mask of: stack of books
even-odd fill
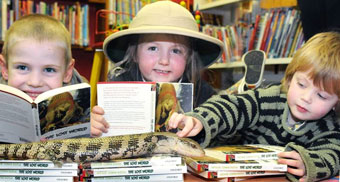
[[[0,181],[17,182],[27,181],[50,182],[72,182],[78,180],[78,172],[79,172],[77,163],[64,163],[59,165],[61,166],[55,164],[51,161],[45,161],[23,160],[0,160]]]
[[[106,181],[115,182],[129,181],[168,182],[184,182],[183,174],[187,172],[187,167],[184,160],[181,156],[173,155],[156,155],[151,157],[141,158],[127,159],[117,160],[106,162],[93,162],[85,163],[80,166],[80,176],[79,180],[85,182],[102,182]]]
[[[209,148],[205,149],[206,155],[205,157],[198,157],[196,158],[186,157],[185,160],[188,166],[188,170],[194,175],[202,177],[208,179],[215,179],[221,181],[239,181],[247,179],[251,177],[259,176],[272,175],[284,175],[287,170],[287,165],[283,164],[279,164],[277,161],[277,152],[283,151],[283,147],[276,146],[258,145],[228,145],[230,146],[225,146],[213,148]]]

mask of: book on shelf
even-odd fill
[[[137,167],[117,168],[107,168],[87,169],[83,169],[81,173],[82,178],[83,177],[97,177],[112,176],[116,176],[137,175],[144,175],[165,174],[171,174],[186,173],[187,171],[187,167],[185,163],[179,165],[166,166],[166,165],[161,166],[157,166]]]
[[[107,168],[114,168],[135,167],[141,167],[162,166],[164,165],[169,166],[180,165],[184,162],[181,156],[168,154],[158,154],[160,155],[155,155],[148,157],[140,158],[120,159],[111,161],[103,162],[90,162],[81,164],[81,168],[84,169],[88,169]]]
[[[33,100],[29,95],[22,91],[11,86],[0,84],[0,123],[2,127],[0,129],[0,142],[13,143],[21,143],[38,141],[42,138],[51,139],[60,139],[78,137],[90,136],[90,85],[86,83],[79,84],[62,87],[47,91],[39,95]]]
[[[0,181],[13,182],[21,182],[26,181],[33,182],[31,181],[42,182],[73,182],[77,181],[77,177],[62,176],[58,177],[54,176],[53,177],[39,176],[0,176]]]
[[[145,82],[99,82],[97,85],[97,93],[98,105],[104,109],[105,111],[104,117],[110,126],[107,133],[105,133],[101,136],[107,136],[131,134],[136,134],[141,133],[167,131],[168,120],[173,112],[179,112],[179,113],[191,111],[193,106],[193,83],[167,83]],[[173,130],[174,132],[178,130]]]
[[[207,179],[225,178],[240,177],[247,177],[264,176],[281,175],[285,175],[285,172],[273,171],[230,171],[226,170],[222,171],[200,171],[202,172],[197,171],[190,167],[188,167],[188,171],[193,174]]]
[[[221,170],[227,171],[225,170],[232,171],[278,171],[283,172],[287,171],[287,165],[278,163],[277,160],[255,160],[233,161],[227,162],[212,157],[206,156],[202,157],[185,157],[185,160],[188,166],[192,167],[195,170],[199,172],[204,171],[223,171]]]
[[[206,148],[205,151],[206,155],[212,157],[216,158],[223,161],[236,161],[247,160],[268,159],[277,159],[277,153],[284,151],[284,147],[280,146],[265,145],[259,144],[249,144],[247,145],[229,145],[210,148]]]
[[[92,177],[88,178],[88,177],[83,178],[82,182],[108,182],[106,181],[115,182],[131,182],[135,181],[142,182],[142,181],[149,182],[183,182],[184,180],[183,174],[181,173],[176,173],[174,174],[164,174],[144,175],[138,175],[124,176],[104,177]]]
[[[61,166],[59,166],[55,164],[51,161],[45,160],[0,160],[0,169],[78,169],[78,163],[70,162],[72,163],[62,163]]]

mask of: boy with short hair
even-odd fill
[[[34,98],[39,94],[45,91],[66,85],[80,83],[87,80],[79,75],[74,68],[75,61],[72,59],[70,34],[62,23],[52,17],[39,14],[32,14],[23,17],[17,21],[13,23],[11,27],[7,30],[0,60],[1,72],[3,77],[0,82],[20,89]]]
[[[200,138],[199,142],[203,147],[222,142],[227,144],[229,140],[234,140],[236,134],[241,135],[237,144],[264,144],[286,146],[286,151],[278,154],[280,163],[288,165],[287,177],[292,181],[316,181],[329,178],[339,174],[340,162],[340,123],[336,121],[334,109],[339,102],[340,94],[340,34],[335,32],[325,32],[314,36],[301,48],[295,54],[287,68],[281,85],[247,91],[236,95],[223,94],[214,96],[192,112],[184,114],[173,114],[169,122],[169,129],[180,127],[184,129],[176,133],[181,137],[196,136]]]

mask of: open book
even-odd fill
[[[13,143],[21,143],[38,141],[42,138],[51,139],[58,139],[90,136],[90,85],[86,83],[79,84],[62,87],[47,91],[41,94],[33,101],[32,98],[20,90],[10,86],[0,84],[0,138],[0,142]]]
[[[102,135],[103,136],[108,136],[132,134],[144,133],[158,131],[166,131],[168,121],[172,113],[175,112],[181,113],[191,111],[193,106],[193,83],[167,83],[145,82],[100,82],[97,86],[97,95],[98,105],[103,108],[105,112],[104,116],[106,120],[110,125],[109,132]]]

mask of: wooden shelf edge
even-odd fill
[[[237,62],[225,63],[216,63],[210,66],[209,65],[209,69],[215,69],[232,68],[237,68],[244,67],[245,65],[244,63],[240,61],[235,61]],[[277,58],[275,59],[266,59],[266,65],[281,65],[288,64],[290,63],[292,58]]]
[[[201,3],[198,7],[199,10],[205,10],[221,6],[230,4],[243,1],[244,0],[214,0],[216,1],[209,2],[202,4]]]

